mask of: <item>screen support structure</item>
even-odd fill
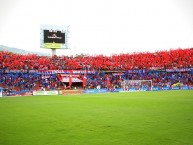
[[[52,49],[52,56],[56,55],[56,48],[52,48],[51,51]]]

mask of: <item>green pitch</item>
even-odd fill
[[[89,95],[67,96],[42,96],[20,97],[0,98],[0,145],[193,145],[193,91],[187,90],[189,91],[174,91],[152,92],[114,93]]]

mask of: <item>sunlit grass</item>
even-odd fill
[[[116,93],[70,96],[42,96],[22,97],[0,98],[0,145],[193,145],[193,91],[164,91],[162,92],[146,92],[124,93]]]

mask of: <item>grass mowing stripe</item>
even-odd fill
[[[70,96],[43,96],[27,97],[5,98],[0,98],[0,144],[5,145],[40,145],[44,144],[51,145],[59,145],[63,144],[68,145],[102,145],[100,144],[109,145],[176,145],[193,144],[193,114],[193,91],[171,91],[149,92],[121,93],[116,93]]]

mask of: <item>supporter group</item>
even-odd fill
[[[11,53],[12,52],[2,51],[0,53],[0,87],[5,91],[11,92],[16,91],[23,91],[46,90],[69,89],[91,89],[99,87],[102,88],[122,88],[122,82],[125,80],[152,80],[152,86],[171,86],[177,83],[184,86],[192,86],[193,84],[193,48],[189,48],[187,49],[178,49],[167,51],[161,51],[152,53],[148,52],[125,54],[118,54],[110,56],[99,55],[93,56],[86,55],[66,56],[40,56],[33,54],[24,55]]]

